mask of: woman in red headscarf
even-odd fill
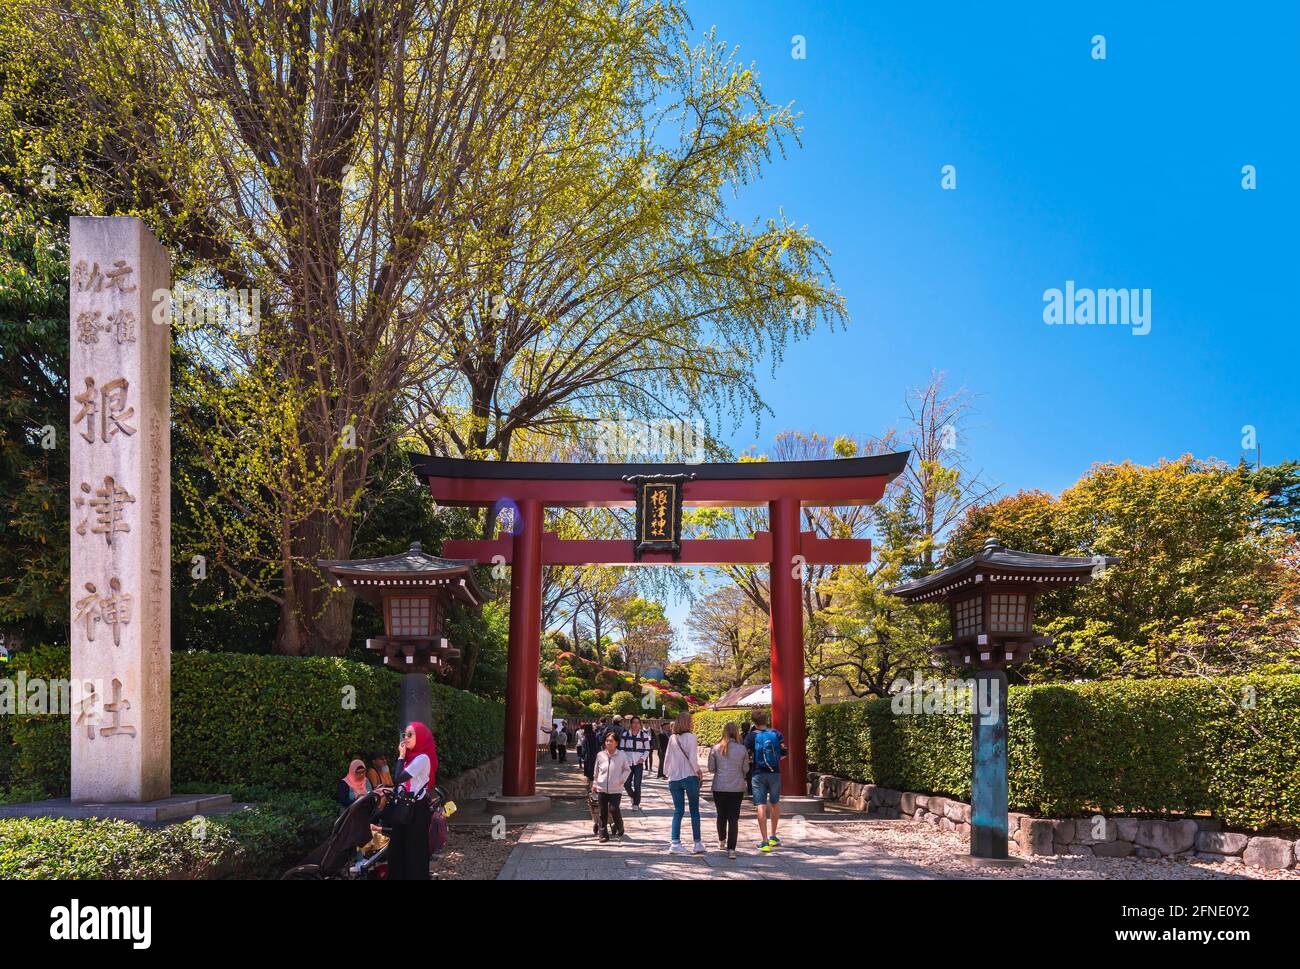
[[[429,791],[436,782],[437,760],[436,746],[430,727],[418,722],[413,722],[405,728],[398,750],[397,785],[417,796],[415,815],[409,823],[394,827],[389,852],[388,880],[429,880],[429,830],[431,818],[431,805]]]

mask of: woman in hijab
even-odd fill
[[[429,832],[431,817],[429,790],[436,782],[437,760],[436,746],[431,730],[425,724],[413,722],[406,727],[398,750],[397,773],[397,786],[417,796],[416,807],[412,820],[407,824],[394,827],[390,844],[388,876],[389,880],[429,880],[429,863],[430,857]]]
[[[365,763],[359,759],[354,759],[350,764],[344,777],[340,779],[337,792],[337,797],[342,810],[346,810],[354,801],[370,792],[373,788],[366,775]]]

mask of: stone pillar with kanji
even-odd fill
[[[170,256],[138,218],[71,218],[70,223],[70,353],[71,731],[71,795],[74,802],[145,802],[170,796]]]

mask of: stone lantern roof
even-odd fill
[[[317,565],[329,572],[340,586],[351,588],[358,596],[373,604],[378,604],[384,595],[402,592],[444,592],[450,597],[472,607],[479,607],[488,597],[478,584],[473,571],[476,561],[469,559],[448,559],[425,553],[417,540],[406,552],[376,558],[345,560],[319,560]]]
[[[924,577],[892,587],[887,592],[910,602],[925,602],[939,599],[964,587],[984,582],[1032,583],[1041,592],[1060,585],[1088,583],[1094,576],[1094,571],[1118,564],[1118,559],[1105,556],[1059,556],[1008,550],[995,538],[989,538],[976,554]]]

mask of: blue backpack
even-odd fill
[[[754,763],[758,769],[776,773],[780,769],[781,749],[781,735],[776,731],[769,728],[756,733],[754,740]]]

